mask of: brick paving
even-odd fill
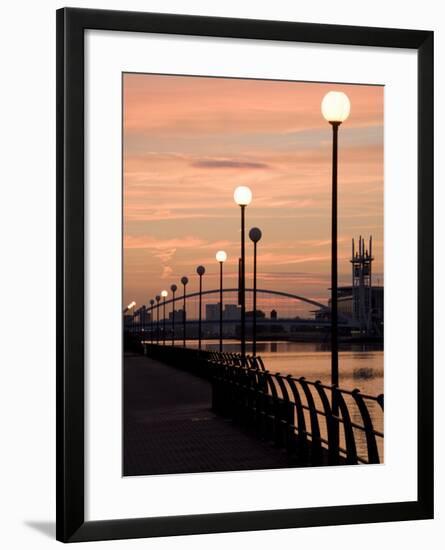
[[[144,356],[127,354],[124,358],[124,475],[129,476],[139,475],[263,469],[291,467],[286,452],[245,432],[229,420],[214,414],[211,409],[211,387],[208,381]]]

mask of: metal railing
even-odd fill
[[[266,371],[261,357],[247,356],[244,363],[240,354],[198,350],[190,348],[144,344],[144,354],[207,379],[212,383],[212,407],[214,411],[230,418],[247,429],[287,450],[293,462],[303,465],[368,464],[381,463],[383,456],[383,432],[375,428],[370,410],[383,417],[384,395],[375,396],[364,394],[357,389],[349,390],[300,377]],[[332,403],[336,403],[337,416],[332,413]]]

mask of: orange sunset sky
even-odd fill
[[[205,265],[204,288],[218,288],[216,251],[223,248],[229,256],[225,266],[225,286],[237,286],[240,211],[233,201],[233,189],[239,185],[250,186],[254,199],[246,211],[246,230],[256,225],[264,232],[258,251],[258,287],[295,293],[326,303],[330,281],[331,151],[331,127],[322,117],[320,107],[323,96],[330,90],[344,91],[351,100],[351,116],[339,129],[339,280],[342,285],[351,283],[351,238],[373,235],[374,284],[383,282],[383,87],[273,81],[133,74],[123,76],[124,202],[124,304],[134,300],[141,306],[174,282],[180,287],[180,276],[188,275],[190,293],[198,288],[197,264]],[[247,238],[246,283],[251,287],[252,265],[252,246]],[[281,305],[270,297],[258,306],[266,311]],[[312,308],[301,304],[298,314],[307,314]]]

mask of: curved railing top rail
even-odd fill
[[[307,379],[303,376],[299,377],[289,374],[282,374],[279,372],[273,372],[264,368],[264,364],[260,356],[246,356],[246,365],[242,365],[242,358],[241,354],[232,352],[225,352],[221,355],[228,360],[234,361],[233,367],[250,370],[256,368],[263,370],[272,376],[278,376],[296,381],[303,381],[309,385],[314,386],[318,386],[326,390],[332,391],[335,388],[342,393],[352,396],[358,392],[363,399],[377,401],[382,407],[384,394],[380,394],[376,396],[364,393],[358,388],[351,390],[344,388],[336,387],[330,384],[323,383],[319,380],[313,381]],[[220,355],[220,352],[214,351],[201,350],[200,354],[207,354],[219,359]],[[258,367],[255,367],[255,363],[257,363]],[[193,349],[192,352],[198,351]]]

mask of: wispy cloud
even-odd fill
[[[161,277],[161,278],[165,280],[170,278],[173,272],[173,270],[171,266],[163,266],[163,271]]]
[[[158,251],[182,248],[193,248],[201,246],[207,242],[204,239],[192,236],[189,236],[165,239],[159,239],[151,235],[136,235],[126,234],[124,240],[124,248],[129,249],[148,249],[152,251]]]
[[[206,159],[192,162],[191,165],[197,168],[220,169],[230,169],[253,170],[262,170],[271,168],[268,164],[260,162],[246,161],[227,160],[215,159]]]

